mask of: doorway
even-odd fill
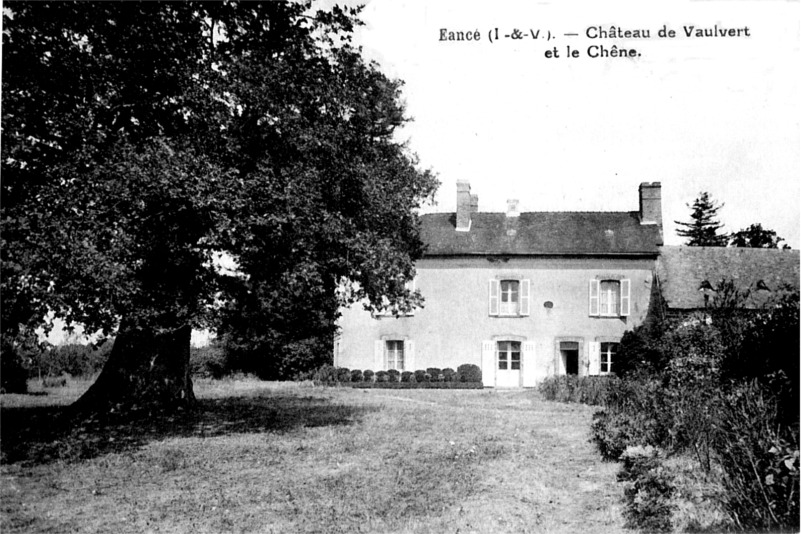
[[[560,349],[563,368],[565,370],[565,374],[570,375],[579,375],[579,342],[560,342]]]

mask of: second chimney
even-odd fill
[[[655,182],[651,183],[645,182],[640,184],[639,188],[640,224],[651,224],[662,225],[661,192],[661,182]]]
[[[457,180],[457,201],[456,224],[456,230],[465,232],[470,230],[471,222],[471,214],[477,212],[478,206],[478,196],[470,194],[470,185],[468,181],[464,180]]]

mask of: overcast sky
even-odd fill
[[[800,161],[799,50],[799,2],[780,1],[583,2],[480,1],[368,0],[362,16],[366,23],[359,36],[366,54],[380,63],[387,74],[405,81],[404,95],[408,112],[415,120],[401,133],[424,166],[436,172],[442,184],[433,211],[455,211],[455,180],[468,179],[483,211],[504,211],[507,198],[519,198],[522,211],[628,211],[638,209],[637,186],[644,181],[662,182],[666,244],[681,244],[673,220],[688,220],[690,204],[703,189],[726,206],[718,214],[729,232],[757,222],[777,231],[794,248],[799,248]],[[587,29],[612,25],[629,30],[651,30],[651,39],[589,39]],[[589,46],[637,48],[638,58],[588,58]],[[740,29],[740,37],[686,38],[684,27]],[[480,32],[480,41],[440,42],[441,30]],[[676,31],[676,37],[661,39],[656,34],[663,24]],[[517,29],[529,36],[516,40],[501,37]],[[565,46],[579,51],[579,58],[564,58]],[[556,47],[561,58],[545,59],[545,52]],[[530,30],[540,30],[540,39],[532,40]],[[497,27],[501,40],[489,42]]]

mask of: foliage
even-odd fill
[[[40,373],[44,376],[59,376],[65,374],[75,377],[89,377],[95,375],[100,371],[107,361],[113,345],[113,340],[104,340],[100,345],[71,343],[52,347],[40,353],[34,360],[31,366],[31,375]]]
[[[343,367],[339,367],[341,368],[337,368],[336,375],[336,381],[341,382],[348,382],[352,381],[352,377],[350,369]]]
[[[432,381],[438,382],[444,380],[441,369],[432,367],[426,369],[426,374],[430,375]]]
[[[764,229],[760,223],[756,223],[731,235],[729,241],[729,246],[733,247],[750,248],[764,248],[777,249],[784,239],[778,236],[776,232],[768,229]],[[784,243],[781,248],[786,250],[791,248],[788,244]]]
[[[386,371],[380,370],[375,373],[375,376],[376,382],[389,382],[389,375]]]
[[[577,402],[590,405],[606,405],[611,388],[618,379],[614,376],[591,376],[581,377],[574,375],[549,376],[539,383],[538,389],[546,400],[562,402]]]
[[[482,383],[482,375],[480,367],[474,364],[463,364],[457,367],[457,380],[461,382],[475,382]]]
[[[369,370],[364,370],[363,374],[364,382],[372,382],[374,379],[374,375],[375,375],[373,371],[368,369]]]
[[[377,382],[352,384],[354,388],[367,389],[483,389],[482,383],[468,382],[413,382],[415,381],[405,382]]]
[[[456,371],[450,368],[446,368],[442,370],[442,372],[443,378],[445,382],[452,382],[456,380]]]
[[[646,532],[669,532],[671,528],[671,513],[670,502],[674,489],[671,476],[663,466],[658,450],[651,447],[631,447],[626,450],[621,457],[623,464],[617,479],[627,484],[624,491],[626,507],[623,514],[627,521],[626,527],[640,529]]]
[[[797,530],[799,526],[798,445],[799,300],[797,291],[778,291],[762,310],[747,310],[742,305],[749,293],[724,280],[716,289],[716,295],[706,312],[640,328],[625,335],[620,352],[625,359],[623,378],[615,383],[606,398],[606,408],[593,418],[592,438],[604,458],[613,459],[628,446],[656,446],[672,454],[692,451],[704,472],[722,471],[725,491],[721,498],[732,522],[747,530]],[[630,501],[626,512],[630,518],[659,516],[660,500],[650,502],[647,492]],[[629,478],[635,485],[654,486],[655,495],[661,495],[662,481],[652,470],[639,470]],[[648,529],[667,528],[668,524],[655,520]],[[656,512],[642,513],[644,505]]]
[[[764,386],[755,381],[738,386],[726,399],[721,408],[719,419],[719,436],[715,443],[716,453],[724,472],[724,484],[727,491],[724,502],[731,516],[740,527],[746,529],[799,531],[799,435],[797,419],[789,426],[781,423],[780,413],[786,406]]]
[[[399,371],[395,369],[391,369],[389,370],[388,371],[388,381],[391,382],[399,382],[400,380],[400,371]]]
[[[724,206],[716,203],[710,196],[708,192],[701,192],[690,207],[691,209],[690,222],[674,221],[678,225],[677,234],[681,237],[689,238],[686,243],[689,246],[726,246],[728,239],[727,235],[717,233],[724,226],[716,219],[718,211]]]
[[[410,371],[403,371],[401,374],[401,379],[400,381],[405,383],[410,382],[416,382],[414,373]]]
[[[0,356],[0,390],[4,393],[27,393],[27,386],[28,372],[18,354],[12,351],[4,351]]]
[[[593,419],[591,427],[591,440],[595,445],[603,459],[611,461],[617,461],[625,450],[635,442],[635,430],[628,415],[619,411],[599,410],[593,414]]]
[[[393,135],[405,122],[399,81],[387,78],[350,43],[358,9],[311,10],[309,4],[281,2],[245,3],[115,3],[19,2],[4,10],[2,168],[2,336],[13,338],[21,325],[41,325],[49,314],[109,333],[119,327],[118,345],[128,332],[152,331],[153,336],[131,336],[131,344],[193,327],[217,326],[226,335],[234,359],[265,359],[254,368],[265,378],[286,378],[324,363],[324,346],[334,333],[338,307],[366,299],[370,308],[391,305],[406,310],[421,300],[404,287],[422,250],[415,209],[432,196],[437,183],[430,173],[417,170],[415,158]],[[235,266],[231,271],[217,267],[223,254]]]
[[[27,393],[27,380],[29,376],[29,370],[33,364],[48,347],[39,342],[37,334],[31,328],[20,328],[12,335],[0,337],[0,390],[9,393]],[[3,302],[3,308],[7,304]]]
[[[67,376],[47,376],[42,379],[42,386],[47,388],[60,387],[67,387]]]
[[[362,371],[357,369],[353,369],[355,370],[351,370],[351,381],[354,382],[361,382],[365,379],[364,378]]]
[[[426,375],[427,373],[423,370],[416,370],[414,371],[415,381],[418,382],[422,382],[427,381],[426,379]],[[429,374],[429,378],[430,380],[430,376]]]

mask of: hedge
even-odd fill
[[[352,383],[343,383],[342,386],[363,389],[483,389],[483,384],[474,382],[364,382]]]

